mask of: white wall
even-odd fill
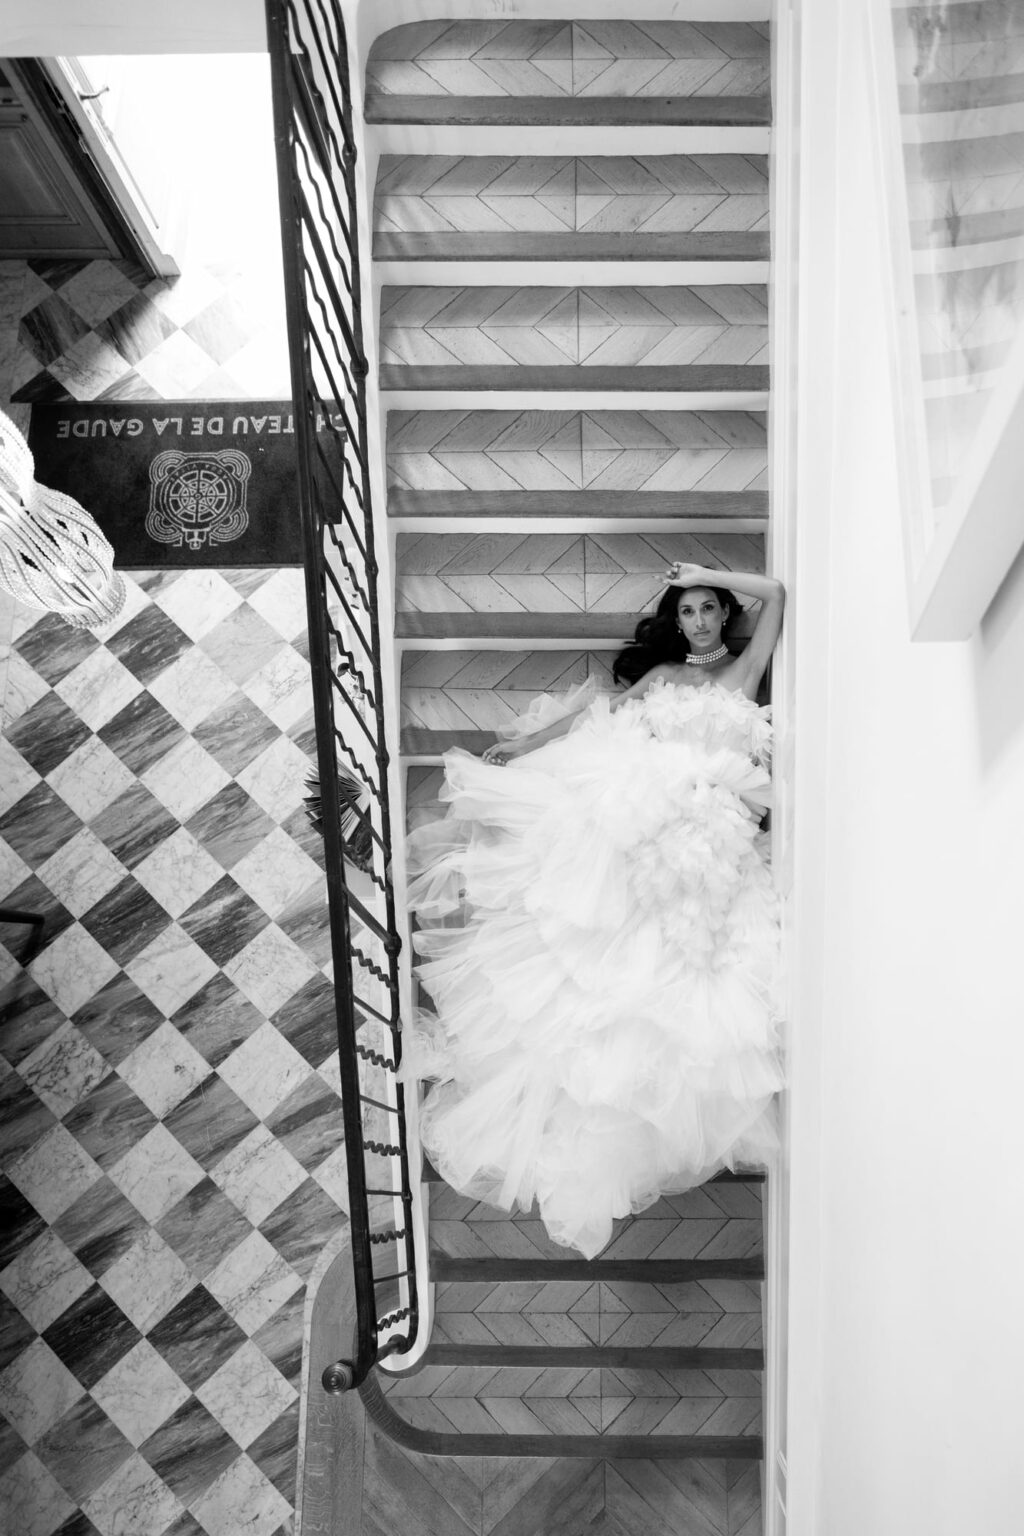
[[[789,1114],[792,1174],[788,1536],[964,1536],[1019,1528],[1024,1494],[1020,1396],[1024,1341],[1020,1267],[1024,1184],[1018,1132],[1024,1061],[1020,872],[1024,858],[1024,561],[1018,561],[977,637],[962,644],[912,644],[908,637],[884,316],[862,0],[803,6],[808,84],[803,103],[802,349],[794,674],[797,700],[795,895],[800,966],[795,985]]]

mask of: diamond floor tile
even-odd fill
[[[211,1536],[239,1529],[240,1515],[270,1536],[290,1520],[295,1495],[296,1379],[309,1253],[342,1219],[335,1203],[309,1178],[336,1150],[340,1100],[303,1054],[270,1019],[320,973],[327,908],[313,906],[321,869],[282,824],[298,809],[310,759],[290,734],[306,711],[302,574],[203,570],[128,575],[124,614],[99,636],[34,613],[16,614],[0,765],[0,899],[45,913],[44,945],[26,973],[22,930],[0,927],[0,985],[5,1013],[0,1070],[0,1213],[0,1499],[20,1536],[114,1532],[127,1504],[139,1511],[137,1530]],[[77,369],[131,398],[135,381],[209,374],[251,334],[221,275],[180,286],[153,285],[123,262],[0,264],[0,293],[13,267],[30,303],[22,324],[24,398],[58,398]],[[331,1028],[307,1023],[310,1052],[319,1065],[332,1051]],[[241,954],[241,991],[226,970]],[[273,921],[302,905],[287,931]]]

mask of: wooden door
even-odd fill
[[[0,68],[0,257],[129,258],[156,275],[177,275],[178,266],[162,247],[162,234],[102,118],[92,105],[89,83],[78,61],[65,59],[5,60]]]
[[[82,181],[80,171],[36,104],[23,91],[21,81],[14,82],[19,67],[6,61],[0,76],[0,257],[116,257],[124,254]]]

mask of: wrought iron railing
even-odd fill
[[[413,1346],[418,1320],[411,1196],[402,1086],[395,1075],[400,1061],[398,952],[391,867],[391,840],[377,586],[367,453],[364,351],[361,320],[354,142],[345,29],[338,0],[267,0],[267,7],[300,504],[304,540],[307,602],[348,1175],[356,1327],[351,1358],[328,1366],[323,1384],[334,1391],[360,1385],[377,1359]]]

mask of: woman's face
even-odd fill
[[[696,652],[710,651],[721,645],[721,634],[728,610],[723,608],[712,590],[704,587],[695,587],[682,590],[680,594],[677,607],[677,622],[691,649]]]

